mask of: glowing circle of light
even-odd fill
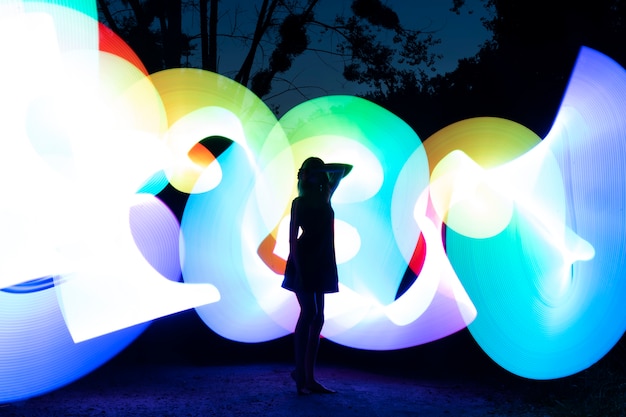
[[[53,390],[84,376],[116,355],[142,332],[146,323],[78,344],[71,338],[60,307],[55,287],[70,265],[59,252],[57,244],[64,231],[57,216],[64,206],[63,196],[66,191],[61,185],[65,176],[72,173],[60,161],[71,161],[72,149],[60,135],[60,130],[46,132],[58,141],[37,141],[38,132],[33,130],[52,101],[41,97],[60,81],[60,66],[68,56],[81,51],[97,51],[97,21],[86,15],[61,6],[42,2],[4,2],[0,7],[0,52],[8,61],[0,69],[0,83],[3,93],[0,102],[0,123],[4,139],[0,144],[0,177],[4,191],[12,195],[12,205],[5,199],[0,207],[0,221],[3,232],[0,244],[0,348],[0,402],[17,401]],[[51,285],[39,287],[21,285],[26,281],[46,277]],[[95,2],[81,2],[80,11],[95,17]],[[11,286],[16,286],[21,291],[11,292]]]
[[[170,219],[166,234],[150,231],[150,218],[161,225],[169,210],[153,197],[136,192],[163,167],[163,116],[160,98],[143,73],[127,60],[98,50],[98,22],[88,15],[52,3],[30,2],[2,10],[0,53],[16,60],[0,69],[0,84],[3,88],[0,111],[4,140],[0,142],[0,176],[4,190],[13,196],[1,204],[0,221],[3,226],[0,259],[1,316],[0,401],[14,401],[55,389],[85,375],[111,358],[138,336],[150,320],[219,299],[219,295],[211,285],[190,286],[170,281],[164,274],[174,276],[179,269],[177,252],[151,248],[145,237],[160,236],[178,241],[178,224]],[[134,208],[146,217],[132,228],[129,217]],[[27,37],[8,36],[13,29]],[[80,10],[87,10],[85,1]]]
[[[444,309],[459,312],[458,305],[467,306],[466,319],[451,320],[454,313],[431,327],[428,320],[438,316],[445,302],[440,290],[456,278],[452,275],[442,274],[440,269],[430,267],[435,250],[425,253],[427,267],[404,295],[397,299],[399,285],[408,268],[411,257],[426,224],[416,221],[413,208],[418,204],[424,217],[427,204],[418,202],[428,183],[428,161],[419,138],[407,124],[388,111],[366,100],[344,96],[331,96],[308,101],[292,109],[280,121],[288,137],[297,160],[303,160],[307,155],[315,154],[327,161],[345,162],[354,165],[352,172],[342,181],[333,199],[336,217],[354,227],[360,236],[360,248],[353,258],[339,265],[340,293],[327,295],[326,321],[322,334],[329,339],[347,346],[366,349],[394,349],[412,346],[444,337],[466,326],[472,315],[471,303],[448,303]],[[336,236],[336,246],[342,237]],[[399,235],[409,237],[400,240]]]
[[[510,181],[507,191],[516,198],[514,214],[509,225],[499,234],[489,238],[477,239],[449,230],[447,237],[448,255],[478,311],[478,317],[469,327],[474,338],[490,357],[510,372],[533,379],[549,379],[570,375],[589,367],[610,350],[624,333],[626,320],[622,307],[626,291],[626,283],[623,279],[625,264],[623,253],[625,241],[622,211],[625,203],[624,185],[626,149],[623,140],[626,134],[626,71],[608,57],[587,48],[582,48],[554,124],[546,138],[525,154],[493,171],[499,179],[508,172]],[[528,181],[533,187],[522,187],[524,181]]]
[[[163,71],[150,76],[162,97],[171,134],[168,138],[168,146],[174,156],[165,172],[174,187],[189,194],[181,222],[181,261],[184,282],[195,284],[210,283],[218,288],[221,298],[219,302],[197,308],[198,315],[212,329],[223,336],[236,340],[257,341],[260,333],[265,341],[286,333],[260,307],[258,301],[247,288],[246,277],[243,270],[242,245],[246,230],[242,228],[241,219],[246,199],[255,183],[265,191],[264,202],[280,210],[264,210],[256,227],[264,228],[267,223],[277,224],[288,202],[295,172],[288,142],[274,114],[258,97],[241,85],[220,75],[198,70],[179,69]],[[264,180],[264,173],[275,171],[271,163],[279,162],[281,175],[272,177],[272,184]],[[198,152],[210,152],[201,164]]]

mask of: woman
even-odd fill
[[[296,383],[297,391],[300,395],[314,393],[335,393],[315,380],[314,371],[321,331],[324,321],[324,294],[338,292],[338,277],[334,244],[334,213],[330,200],[341,179],[350,172],[352,166],[344,164],[325,164],[320,158],[310,157],[304,161],[298,173],[298,186],[299,196],[293,200],[291,210],[290,235],[290,252],[287,262],[283,287],[295,293],[301,308],[294,335],[296,369],[291,374]],[[300,229],[302,233],[298,236]]]

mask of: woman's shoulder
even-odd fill
[[[292,208],[296,209],[294,208],[302,207],[310,205],[310,203],[307,198],[302,196],[298,196],[292,200]]]

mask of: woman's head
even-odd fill
[[[325,169],[325,164],[323,160],[317,157],[308,157],[303,163],[298,173],[298,187],[300,195],[311,194],[324,194],[327,192],[329,181],[327,173]]]

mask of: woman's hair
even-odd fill
[[[315,157],[308,157],[303,163],[298,173],[298,190],[300,196],[312,196],[327,197],[329,192],[329,179],[324,169],[325,165],[322,159]]]

